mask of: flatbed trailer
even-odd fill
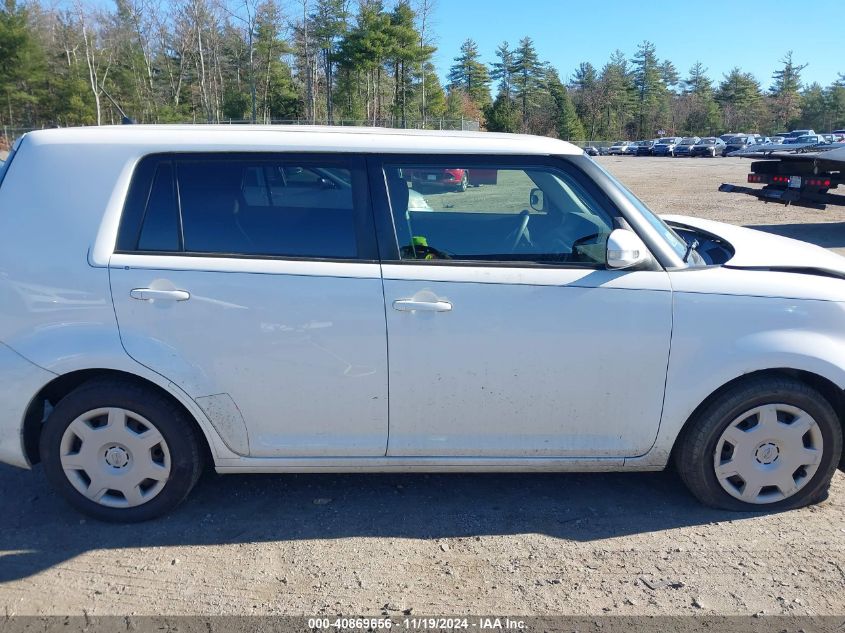
[[[831,191],[845,184],[845,145],[837,144],[828,149],[814,148],[814,151],[783,152],[761,152],[749,151],[738,155],[744,157],[762,159],[753,161],[746,181],[751,184],[764,184],[762,188],[723,183],[718,191],[751,195],[763,201],[823,210],[829,205],[845,206],[845,195]]]

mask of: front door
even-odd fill
[[[390,456],[445,457],[619,457],[645,454],[656,437],[661,413],[671,331],[671,290],[664,270],[612,271],[605,266],[606,237],[621,223],[610,203],[577,168],[562,160],[451,159],[444,156],[440,161],[388,158],[372,169],[371,182],[386,184],[396,238],[381,250],[396,253],[383,267],[390,360]],[[449,186],[446,174],[468,173],[468,188]]]
[[[387,358],[384,305],[363,161],[327,156],[196,154],[149,156],[137,168],[122,221],[117,250],[110,263],[112,292],[123,345],[130,356],[178,385],[201,404],[226,440],[229,425],[245,425],[249,447],[239,451],[254,456],[384,456],[387,442]]]

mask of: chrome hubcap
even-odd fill
[[[818,424],[808,413],[799,408],[783,404],[769,404],[752,409],[733,420],[723,432],[716,446],[714,457],[715,474],[722,488],[734,497],[748,503],[759,504],[773,503],[791,497],[808,484],[817,470],[823,454],[823,438]]]
[[[159,494],[167,483],[171,470],[171,456],[166,442],[156,427],[142,416],[122,408],[110,407],[89,411],[75,419],[63,433],[60,448],[60,459],[65,475],[74,488],[89,499],[103,506],[124,508],[138,506],[148,502]]]

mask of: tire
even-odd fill
[[[96,379],[83,384],[59,402],[46,421],[40,439],[40,455],[48,480],[73,508],[98,520],[110,522],[139,522],[149,520],[171,511],[186,498],[197,482],[202,471],[203,455],[194,422],[173,402],[156,390],[137,383],[112,379]]]
[[[462,177],[457,189],[460,192],[464,192],[468,190],[469,184],[468,176],[466,172],[463,172]]]
[[[785,376],[751,378],[729,388],[703,409],[686,427],[679,438],[674,461],[681,478],[693,495],[706,505],[733,511],[780,511],[806,506],[824,500],[842,452],[842,425],[832,406],[818,391],[795,379]],[[755,483],[786,479],[785,474],[798,489],[787,495],[783,491],[786,486],[765,485],[754,497]],[[792,468],[804,459],[817,462],[810,466],[799,465],[793,473]],[[816,423],[799,436],[807,419]],[[815,457],[805,458],[798,441],[809,453],[816,452]],[[726,474],[735,469],[741,472],[728,478]],[[801,422],[802,426],[791,429],[790,425]],[[743,489],[749,498],[739,498]],[[744,473],[752,485],[742,481]],[[731,445],[732,437],[737,437],[736,446]],[[722,481],[717,474],[717,468],[721,469]],[[776,410],[774,419],[770,417],[772,410]],[[747,417],[755,409],[759,413]],[[716,450],[720,450],[717,463]]]

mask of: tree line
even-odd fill
[[[279,121],[434,128],[474,120],[487,130],[551,135],[568,140],[650,138],[660,130],[679,135],[707,135],[730,131],[774,132],[799,126],[823,130],[845,127],[845,73],[828,86],[801,83],[802,65],[789,52],[778,62],[769,87],[737,67],[715,82],[698,62],[682,76],[671,61],[660,59],[652,42],[642,42],[630,59],[617,50],[600,69],[583,61],[568,78],[542,58],[528,35],[512,47],[507,41],[496,47],[493,64],[487,64],[472,38],[462,44],[443,84],[431,60],[437,49],[433,20],[436,0],[286,0],[172,0],[115,0],[111,9],[81,1],[61,9],[42,0],[5,0],[0,11],[0,125],[10,129],[118,123],[126,116],[142,123],[250,121],[260,123]]]

